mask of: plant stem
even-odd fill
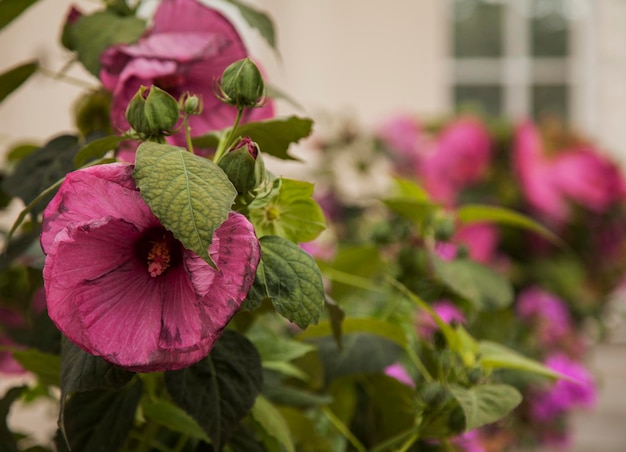
[[[189,116],[186,114],[184,114],[183,123],[183,127],[185,131],[185,135],[187,147],[188,151],[192,153],[193,155],[194,151],[193,146],[191,138],[191,128],[189,125]]]
[[[96,87],[88,82],[65,74],[61,72],[55,72],[49,69],[43,67],[39,67],[38,71],[44,75],[54,79],[62,81],[85,89],[92,90],[96,89]]]
[[[367,449],[360,442],[352,433],[347,427],[328,407],[323,407],[322,410],[323,414],[328,418],[333,425],[351,444],[358,452],[366,452]]]
[[[240,107],[238,110],[237,116],[234,123],[232,127],[227,134],[225,138],[221,140],[216,151],[214,158],[214,162],[217,163],[221,158],[230,146],[233,139],[235,135],[236,130],[240,122],[243,115],[244,107]]]

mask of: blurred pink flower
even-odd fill
[[[457,243],[466,246],[469,252],[469,257],[473,260],[485,264],[493,262],[495,258],[499,239],[497,227],[492,224],[486,223],[475,223],[459,228],[452,240]]]
[[[449,324],[453,322],[464,324],[466,321],[465,317],[462,311],[451,302],[447,300],[442,300],[432,304],[432,308],[436,314],[440,317],[442,321]],[[419,309],[416,324],[417,330],[417,334],[424,339],[429,339],[439,328],[432,316],[427,312]]]
[[[454,204],[459,191],[463,188],[479,181],[486,171],[490,161],[492,144],[488,132],[483,124],[478,120],[472,117],[462,117],[449,124],[441,133],[433,147],[429,156],[422,161],[418,170],[426,189],[435,200],[450,205]]]
[[[423,151],[425,137],[417,120],[413,115],[405,114],[401,114],[390,118],[379,127],[376,133],[378,138],[388,150],[396,164],[396,168],[403,174],[413,174],[421,158],[420,151]]]
[[[142,199],[132,177],[133,166],[119,163],[91,167],[69,173],[53,199],[44,211],[41,242],[46,258],[43,274],[49,316],[66,336],[86,351],[129,370],[145,372],[177,369],[193,364],[207,355],[227,324],[240,307],[255,277],[255,272],[260,256],[260,247],[252,226],[243,215],[232,213],[216,231],[209,252],[219,271],[212,267],[193,252],[189,251],[164,228]]]
[[[577,408],[590,408],[594,406],[596,401],[596,384],[589,370],[580,363],[572,360],[564,354],[558,353],[548,357],[545,362],[546,367],[572,378],[571,380],[559,379],[549,387],[540,389],[534,392],[530,399],[531,414],[535,420],[540,422],[553,420],[559,416]]]
[[[465,452],[486,452],[485,447],[481,443],[481,438],[478,430],[475,429],[464,433],[454,438],[450,441],[461,450]]]
[[[195,136],[233,125],[237,112],[236,107],[224,104],[215,97],[216,84],[225,68],[233,62],[248,56],[244,43],[234,27],[221,13],[202,4],[196,0],[163,0],[156,11],[152,28],[136,43],[129,45],[117,45],[109,48],[101,56],[102,67],[100,77],[104,87],[113,93],[111,119],[113,126],[121,131],[127,130],[129,126],[125,118],[126,107],[141,85],[149,86],[153,84],[165,90],[177,99],[184,93],[188,91],[201,97],[204,106],[202,114],[190,117],[191,134]],[[244,114],[243,122],[271,118],[274,114],[272,101],[261,108],[249,109]],[[180,135],[171,138],[177,144],[184,144],[184,138]]]
[[[563,152],[554,159],[553,176],[559,189],[569,199],[594,212],[603,212],[624,195],[624,183],[619,168],[603,156],[594,148],[588,147],[574,149]]]
[[[558,297],[538,287],[531,287],[521,292],[518,296],[515,308],[517,314],[524,319],[530,320],[534,322],[537,328],[540,342],[544,345],[552,345],[571,334],[573,326],[569,311],[565,303]]]
[[[408,386],[415,387],[415,383],[402,364],[399,363],[395,363],[385,368],[384,373],[388,376],[395,379],[400,382]]]

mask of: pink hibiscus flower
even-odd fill
[[[449,205],[454,204],[458,192],[463,188],[479,181],[484,174],[488,166],[491,154],[491,142],[488,132],[482,123],[471,117],[464,117],[456,120],[444,129],[433,148],[431,155],[422,162],[419,170],[424,182],[424,186],[434,199]]]
[[[209,252],[218,269],[212,267],[194,253],[186,249],[160,223],[142,199],[132,177],[133,166],[119,163],[92,167],[68,174],[56,195],[44,211],[41,242],[46,258],[43,274],[49,316],[67,337],[88,352],[129,370],[144,372],[176,369],[188,366],[205,357],[243,301],[253,281],[260,256],[260,247],[252,226],[243,215],[234,213],[216,230]]]
[[[195,136],[230,126],[234,123],[237,109],[218,100],[215,94],[216,84],[225,68],[232,63],[248,56],[244,43],[231,23],[220,13],[194,0],[163,0],[155,12],[153,27],[136,43],[129,45],[116,45],[106,50],[101,57],[102,67],[100,77],[104,87],[113,93],[111,116],[112,125],[121,131],[127,130],[129,126],[125,118],[126,107],[141,85],[149,86],[154,84],[178,99],[184,92],[188,91],[201,97],[204,105],[202,114],[190,117],[191,134]],[[274,115],[273,102],[267,102],[263,108],[248,109],[244,115],[243,122],[270,118]],[[184,137],[172,137],[173,142],[184,144]]]

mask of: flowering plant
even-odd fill
[[[419,450],[424,447],[470,447],[479,428],[501,420],[523,400],[512,380],[530,375],[544,383],[571,374],[566,359],[558,356],[552,369],[514,351],[503,337],[475,338],[470,327],[481,308],[509,306],[513,293],[502,274],[467,259],[453,260],[439,249],[450,213],[436,206],[416,184],[400,181],[401,196],[386,203],[407,221],[389,224],[401,240],[390,239],[392,231],[378,231],[372,246],[347,246],[332,261],[314,260],[310,244],[327,226],[309,182],[276,176],[265,167],[264,158],[292,159],[288,147],[311,134],[312,120],[295,116],[278,119],[261,71],[249,55],[239,33],[223,13],[196,0],[161,0],[147,26],[138,1],[106,0],[99,10],[86,14],[73,7],[63,27],[62,43],[87,72],[100,81],[99,88],[85,93],[76,107],[76,133],[57,136],[42,145],[19,145],[10,150],[2,184],[6,200],[19,199],[25,206],[8,232],[0,266],[1,372],[28,372],[27,384],[9,389],[0,401],[2,450],[142,451],[263,450]],[[47,444],[33,445],[27,435],[11,432],[5,419],[14,402],[43,398],[58,403],[58,431]],[[440,184],[442,175],[454,171],[455,179],[440,194],[450,201],[458,188],[482,175],[482,166],[469,170],[434,157],[427,186]],[[0,74],[0,100],[16,89],[40,66],[35,60]],[[269,17],[237,0],[228,0],[274,46],[274,35]],[[0,2],[3,27],[35,2]],[[514,216],[513,221],[556,241],[550,232],[526,217]],[[432,306],[428,302],[444,291],[448,301]],[[450,135],[450,146],[461,146],[465,139]],[[482,146],[475,156],[482,159],[489,150]]]
[[[506,419],[473,432],[473,441],[486,450],[541,444],[566,448],[570,441],[569,416],[575,410],[595,405],[596,379],[584,363],[590,344],[606,333],[606,306],[622,285],[625,268],[623,231],[626,225],[624,177],[616,164],[592,143],[552,119],[536,124],[526,120],[515,123],[465,113],[443,120],[427,122],[408,114],[388,118],[372,133],[363,131],[351,121],[335,121],[335,128],[317,135],[313,143],[323,165],[317,168],[318,196],[330,219],[330,232],[308,246],[335,282],[354,283],[357,275],[370,277],[381,270],[363,256],[376,256],[394,269],[399,280],[427,301],[443,322],[460,325],[474,337],[482,339],[482,352],[496,344],[506,345],[568,377],[557,382],[543,381],[530,373],[494,372],[493,379],[516,387],[525,399]],[[413,317],[418,336],[434,339],[435,346],[454,349],[453,341],[444,346],[440,341],[439,324],[419,310]],[[368,202],[353,197],[354,184],[370,184],[372,168],[387,167],[389,178],[381,180]],[[335,294],[345,307],[354,302],[354,309],[363,310],[363,297],[380,298],[357,289]],[[330,169],[339,162],[346,163],[352,155],[353,177],[349,183]],[[397,378],[403,378],[396,367],[389,370]]]

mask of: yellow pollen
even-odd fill
[[[170,254],[167,245],[164,241],[158,241],[153,244],[151,251],[147,254],[148,267],[148,271],[153,278],[160,275],[170,266]]]

